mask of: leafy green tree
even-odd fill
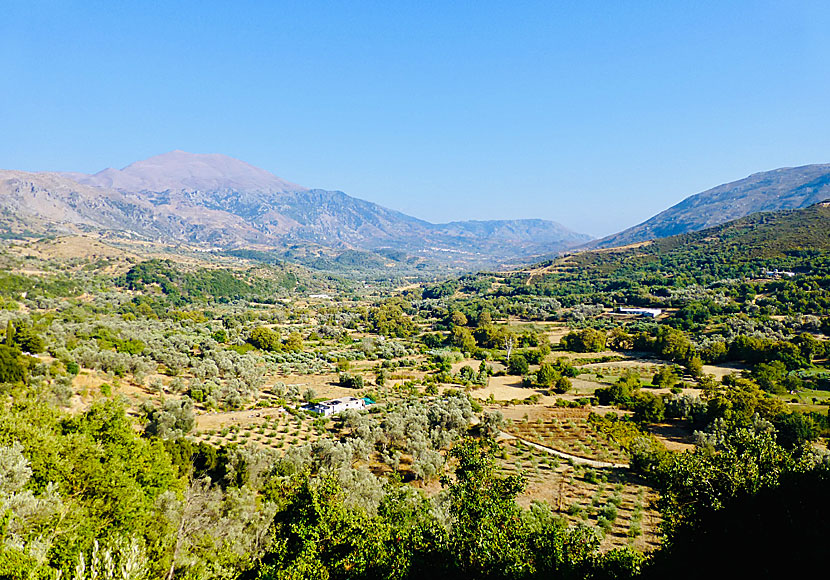
[[[450,321],[452,325],[457,326],[466,326],[468,322],[467,317],[462,312],[458,311],[454,311],[450,317]]]
[[[409,316],[403,312],[402,308],[397,304],[384,304],[370,310],[369,315],[369,320],[374,331],[382,335],[404,338],[411,335],[415,329],[414,324]]]
[[[614,350],[630,350],[633,346],[633,339],[631,335],[626,332],[622,327],[615,327],[610,332],[608,338],[608,347]]]
[[[644,392],[638,392],[633,398],[631,402],[628,406],[634,411],[634,420],[641,423],[656,423],[663,420],[665,411],[665,406],[663,398],[652,393]]]
[[[769,363],[759,363],[752,369],[751,376],[763,390],[775,394],[782,394],[786,393],[784,382],[788,374],[787,366],[782,362],[778,361],[773,361]]]
[[[606,341],[606,336],[604,332],[591,328],[587,328],[582,330],[570,333],[560,340],[565,349],[574,352],[600,352],[605,349]]]
[[[255,347],[264,351],[279,351],[282,347],[280,340],[280,335],[278,330],[274,330],[264,326],[260,326],[253,329],[249,335],[248,342]]]
[[[4,344],[8,347],[14,346],[14,334],[15,330],[14,325],[10,319],[7,322],[5,334],[4,339]]]
[[[27,373],[27,367],[18,349],[2,344],[0,347],[0,383],[15,383],[23,381]]]
[[[830,470],[819,467],[806,472],[788,470],[767,485],[736,488],[734,495],[725,496],[717,502],[717,507],[707,506],[705,497],[698,501],[694,511],[663,540],[661,548],[650,556],[640,577],[644,580],[673,579],[690,580],[703,577],[722,578],[810,578],[826,565],[825,549],[830,532],[830,507],[826,501],[830,480]],[[706,483],[710,481],[696,478],[691,483]]]
[[[551,388],[553,385],[560,376],[559,371],[550,363],[543,363],[540,367],[536,374],[536,382],[540,387]]]
[[[620,377],[614,384],[608,387],[596,389],[595,394],[600,404],[607,405],[616,403],[624,406],[630,404],[635,393],[640,389],[641,385],[639,377],[636,373],[629,372]]]
[[[703,368],[703,363],[701,357],[697,355],[693,355],[684,362],[687,371],[693,378],[698,379],[702,376]]]
[[[702,397],[707,405],[707,414],[710,422],[720,417],[737,424],[749,425],[756,413],[761,417],[769,420],[781,414],[784,410],[785,405],[778,399],[765,394],[754,381],[732,374],[724,377],[721,383],[713,383],[705,388]]]
[[[661,366],[655,374],[652,380],[652,384],[656,387],[661,388],[670,388],[677,384],[680,380],[680,378],[674,369],[669,366]]]
[[[519,354],[515,354],[517,355],[512,356],[508,364],[508,373],[512,375],[523,375],[528,373],[529,367],[528,363],[524,356]]]
[[[450,339],[452,344],[460,349],[464,352],[472,352],[476,347],[476,342],[470,329],[462,326],[454,326],[452,330]]]
[[[146,403],[142,409],[145,414],[145,433],[165,439],[178,438],[190,432],[196,424],[193,403],[190,398],[186,397],[182,399],[166,399],[160,408],[150,403]]]
[[[388,561],[386,546],[390,530],[380,518],[372,518],[362,509],[349,509],[345,505],[340,487],[332,477],[313,482],[306,477],[295,490],[290,491],[283,508],[276,514],[272,528],[275,540],[262,560],[257,577],[262,580],[319,578],[323,579],[384,577],[384,566]]]
[[[692,349],[691,343],[683,332],[666,326],[661,326],[658,330],[656,338],[655,347],[656,352],[664,359],[675,361],[684,361],[689,357]]]
[[[465,577],[484,578],[503,578],[520,577],[532,571],[532,558],[526,539],[527,531],[521,516],[521,511],[514,498],[524,487],[524,480],[520,475],[496,476],[495,463],[496,443],[491,440],[480,442],[474,439],[465,439],[452,449],[451,456],[458,462],[454,479],[444,479],[449,499],[449,509],[452,522],[449,540],[449,549],[455,560],[454,564]]]
[[[478,345],[483,348],[495,349],[498,348],[504,348],[509,339],[513,336],[512,332],[506,325],[499,325],[489,324],[484,326],[480,326],[474,331],[474,336]]]
[[[810,442],[817,440],[820,432],[814,420],[810,416],[803,413],[795,412],[781,414],[772,420],[773,424],[776,430],[776,441],[787,450],[801,449]]]
[[[13,343],[19,347],[22,351],[34,354],[40,353],[45,350],[45,344],[43,338],[32,330],[30,326],[21,325],[13,331]]]
[[[775,486],[782,474],[793,469],[795,464],[791,456],[776,443],[774,433],[770,430],[758,430],[733,423],[724,432],[726,437],[714,451],[698,447],[694,451],[670,455],[655,472],[661,494],[658,503],[663,514],[665,531],[670,534],[685,522],[695,520],[700,510],[720,509],[731,499],[740,494],[754,493],[763,488]]]
[[[354,375],[347,373],[341,373],[339,377],[339,385],[346,388],[355,389],[362,389],[364,386],[364,378],[360,375]]]

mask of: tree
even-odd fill
[[[261,326],[253,329],[249,335],[248,342],[255,347],[264,351],[276,351],[281,350],[282,346],[280,342],[280,335],[278,330],[274,330]]]
[[[661,326],[658,331],[655,343],[655,349],[658,354],[665,359],[675,361],[683,361],[688,358],[692,348],[691,342],[682,331],[666,326]]]
[[[595,396],[601,405],[607,405],[616,403],[624,406],[630,404],[635,393],[640,389],[641,385],[638,375],[632,372],[627,372],[622,376],[612,385],[608,387],[596,389]]]
[[[22,351],[35,354],[43,352],[45,349],[45,344],[43,338],[37,334],[28,326],[21,325],[13,331],[13,343],[19,347]]]
[[[600,352],[605,349],[606,339],[605,333],[591,328],[587,328],[576,332],[572,332],[562,338],[561,342],[565,349],[575,352]]]
[[[630,350],[633,346],[633,339],[630,334],[626,333],[624,329],[620,327],[616,327],[611,330],[608,339],[608,347],[614,350]]]
[[[158,504],[162,516],[172,530],[173,541],[169,567],[166,576],[166,580],[173,580],[177,564],[182,563],[183,556],[202,536],[209,537],[220,531],[216,529],[221,513],[222,491],[212,486],[209,478],[190,482],[181,500],[176,496],[175,492],[166,492],[159,497]]]
[[[694,355],[684,362],[686,369],[691,376],[695,379],[699,379],[702,375],[703,365],[701,357],[697,355]]]
[[[778,443],[786,449],[792,450],[801,448],[808,443],[817,439],[820,432],[818,427],[811,417],[802,413],[794,412],[780,415],[772,421],[777,433],[776,439]]]
[[[385,304],[371,309],[369,313],[369,320],[374,331],[382,335],[404,338],[412,334],[415,328],[414,324],[409,316],[404,313],[401,307],[397,304]]]
[[[788,371],[784,363],[779,361],[773,361],[769,363],[760,363],[755,366],[751,373],[752,377],[763,390],[775,394],[783,394],[787,392],[784,386],[784,382],[788,374]]]
[[[506,325],[496,325],[490,324],[485,326],[480,326],[474,331],[474,336],[478,345],[483,348],[493,349],[500,348],[506,348],[510,342],[509,346],[511,351],[515,344],[515,338],[511,330]]]
[[[655,374],[652,380],[653,385],[658,388],[665,388],[669,389],[679,382],[680,378],[672,367],[668,366],[661,366]]]
[[[508,365],[508,373],[512,375],[523,375],[528,373],[529,366],[527,361],[523,355],[518,354],[509,359]]]
[[[346,388],[357,389],[362,389],[364,386],[364,378],[360,375],[352,375],[348,373],[341,373],[339,377],[339,385]]]
[[[164,439],[181,437],[191,431],[195,425],[195,418],[193,401],[186,397],[180,400],[174,399],[166,399],[160,409],[150,403],[146,403],[143,408],[146,421],[145,432],[150,435],[154,435]]]
[[[644,392],[638,392],[634,397],[629,407],[633,408],[634,412],[634,420],[641,423],[656,423],[663,420],[665,411],[665,406],[663,398],[652,393]]]
[[[466,326],[468,322],[467,318],[462,312],[458,311],[454,311],[451,315],[450,320],[451,324],[457,326]]]
[[[540,367],[536,374],[536,382],[540,387],[549,388],[553,385],[560,376],[559,371],[550,363],[543,363]]]
[[[506,352],[507,359],[508,363],[510,362],[513,349],[515,345],[515,337],[512,332],[508,332],[504,339],[504,345]]]
[[[826,546],[830,531],[830,504],[827,500],[827,490],[830,486],[830,469],[819,468],[804,472],[786,472],[775,478],[775,484],[762,486],[758,489],[738,487],[733,494],[727,494],[713,506],[706,496],[695,500],[697,510],[665,537],[662,547],[651,555],[642,575],[643,580],[719,578],[810,578],[826,565]],[[698,477],[689,482],[693,485],[710,483]]]
[[[736,424],[750,425],[756,413],[766,419],[772,419],[784,412],[785,404],[778,399],[770,396],[761,390],[757,383],[749,379],[732,374],[724,377],[721,384],[713,383],[705,388],[702,397],[707,404],[707,413],[709,421],[713,421],[718,418],[724,418]]]
[[[521,475],[497,476],[495,470],[495,455],[498,447],[493,440],[480,441],[466,438],[452,449],[451,456],[458,462],[454,479],[442,478],[449,495],[449,509],[452,522],[448,546],[454,556],[455,564],[464,577],[477,578],[498,578],[518,576],[532,571],[532,559],[526,539],[527,533],[515,497],[526,485]]]
[[[775,442],[774,433],[770,430],[761,430],[730,422],[724,430],[724,438],[715,453],[700,446],[693,451],[669,456],[669,460],[660,469],[658,480],[661,491],[660,505],[667,519],[669,529],[695,516],[697,510],[710,508],[719,510],[729,498],[741,493],[753,493],[766,486],[774,486],[781,474],[796,467],[790,455]]]
[[[388,526],[379,518],[372,518],[364,510],[347,508],[339,485],[333,477],[325,477],[314,482],[305,477],[299,485],[288,493],[274,519],[272,528],[275,540],[262,560],[258,575],[261,580],[316,578],[384,578],[384,565],[388,565],[386,545],[390,532]]]
[[[4,344],[0,346],[0,383],[15,383],[23,381],[27,373],[27,369],[18,350]]]
[[[460,349],[464,352],[472,352],[476,347],[476,342],[469,328],[458,326],[454,326],[451,332],[451,343]]]

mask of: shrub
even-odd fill
[[[364,378],[360,375],[352,375],[348,373],[341,373],[339,377],[339,385],[346,388],[358,389],[362,389],[364,386]]]

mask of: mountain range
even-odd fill
[[[423,267],[441,265],[461,270],[525,263],[579,248],[608,248],[698,231],[755,213],[807,207],[830,198],[830,163],[766,171],[694,195],[638,225],[597,241],[555,222],[538,219],[467,221],[434,224],[337,191],[309,188],[289,182],[267,171],[224,155],[173,151],[130,164],[122,169],[107,168],[95,174],[0,171],[0,233],[7,235],[96,231],[111,235],[176,244],[193,244],[226,251],[250,250],[315,264],[347,264],[351,266],[393,264]]]
[[[467,221],[433,224],[340,192],[308,188],[284,180],[267,171],[221,154],[201,155],[174,150],[118,169],[109,168],[92,175],[80,173],[29,173],[17,171],[0,171],[0,207],[6,230],[54,231],[101,230],[165,242],[201,244],[222,248],[284,248],[299,244],[313,244],[340,251],[355,249],[371,251],[390,250],[411,256],[446,263],[458,262],[466,266],[485,266],[556,252],[585,243],[591,238],[573,231],[557,223],[540,219]]]

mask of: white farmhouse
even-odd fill
[[[624,307],[621,307],[617,310],[621,313],[652,318],[658,318],[662,312],[662,309],[654,308],[642,308]]]
[[[348,409],[354,409],[361,410],[366,408],[366,402],[363,398],[345,397],[344,398],[334,399],[317,403],[304,405],[301,408],[305,410],[315,412],[327,417],[328,416],[342,412]]]

